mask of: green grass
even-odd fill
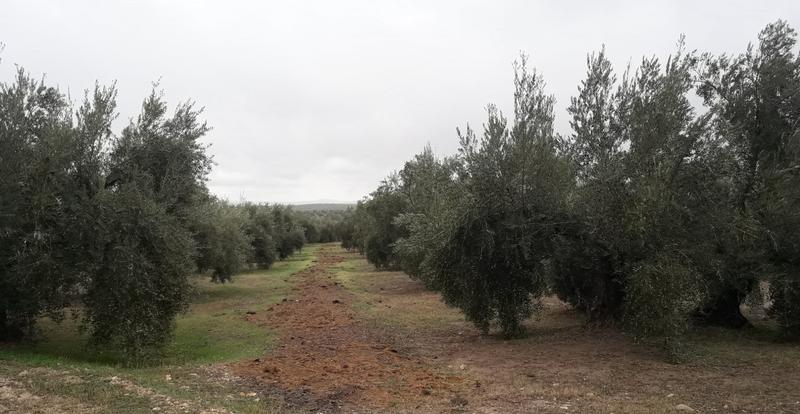
[[[241,359],[262,354],[272,344],[272,338],[269,332],[262,328],[254,329],[253,325],[245,320],[244,316],[247,311],[262,312],[271,305],[279,302],[287,295],[289,287],[288,277],[310,265],[316,254],[317,246],[313,246],[284,261],[276,263],[270,270],[244,274],[237,277],[234,282],[221,285],[211,283],[207,278],[198,283],[199,296],[189,313],[178,319],[175,339],[166,350],[168,361],[180,363],[197,362],[215,362]]]
[[[289,276],[309,266],[316,257],[318,246],[312,245],[292,257],[274,264],[270,269],[250,271],[235,276],[232,283],[216,284],[199,275],[194,280],[197,294],[187,312],[177,318],[174,339],[165,349],[163,357],[151,366],[132,368],[123,367],[119,355],[109,351],[102,352],[89,350],[86,346],[86,337],[78,330],[78,322],[70,318],[59,324],[45,318],[40,323],[40,336],[36,342],[0,347],[0,377],[23,378],[29,391],[91,402],[111,412],[150,412],[152,402],[107,382],[110,376],[118,376],[167,396],[188,400],[202,399],[217,406],[226,407],[238,412],[264,412],[275,411],[270,402],[244,396],[231,385],[203,381],[202,368],[205,364],[240,360],[260,356],[273,345],[272,332],[245,320],[246,311],[262,312],[272,304],[280,302],[288,293],[291,288]],[[53,372],[67,373],[81,380],[65,386],[62,375]],[[167,382],[166,375],[172,378]]]
[[[362,256],[347,253],[344,260],[331,268],[338,282],[356,297],[352,306],[366,321],[377,321],[383,325],[389,325],[394,328],[406,328],[410,330],[446,328],[462,327],[465,318],[454,308],[442,308],[440,294],[424,290],[418,285],[409,284],[409,277],[404,273],[397,271],[379,271]]]
[[[361,256],[346,255],[343,261],[332,266],[331,269],[335,276],[337,281],[347,290],[354,294],[356,299],[352,305],[357,310],[361,312],[368,312],[375,309],[373,301],[376,296],[368,290],[369,284],[368,275],[377,272],[374,267],[370,264]]]
[[[381,324],[413,331],[421,329],[436,329],[463,326],[463,317],[456,310],[442,308],[435,294],[425,292],[406,294],[392,290],[391,286],[400,286],[407,276],[399,272],[378,271],[361,256],[347,254],[344,261],[335,265],[332,269],[340,283],[356,297],[353,306],[364,320],[378,320]],[[800,367],[800,347],[795,343],[784,343],[779,340],[779,332],[773,321],[765,321],[751,318],[753,326],[740,330],[709,327],[694,327],[683,340],[685,362],[709,367],[736,365],[745,366],[755,364],[766,366]],[[529,329],[532,333],[520,341],[540,344],[559,338],[568,338],[584,330],[584,320],[572,312],[564,313],[559,307],[542,316],[540,320],[529,322]],[[657,341],[644,343],[659,348],[663,344]]]
[[[800,368],[800,347],[795,343],[781,342],[778,329],[770,322],[756,322],[750,327],[739,330],[711,327],[695,328],[688,336],[688,343],[695,354],[691,362],[707,365],[734,365],[747,366],[753,364]]]

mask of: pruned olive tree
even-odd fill
[[[37,317],[46,314],[59,318],[63,309],[78,293],[74,286],[82,277],[81,261],[85,256],[81,243],[85,238],[79,237],[76,244],[71,238],[80,229],[73,227],[88,217],[86,210],[88,195],[83,195],[82,184],[93,185],[99,177],[86,170],[96,161],[97,155],[91,153],[90,140],[103,139],[104,135],[90,137],[88,122],[76,128],[71,105],[58,90],[34,79],[19,69],[15,80],[9,84],[0,82],[0,340],[17,339],[32,333]],[[103,106],[110,103],[113,94],[107,94],[108,102],[88,102],[82,109],[82,115],[102,117]]]
[[[243,208],[231,205],[225,202],[216,200],[197,207],[193,215],[193,223],[192,227],[197,241],[197,269],[202,272],[211,270],[211,277],[214,282],[227,282],[232,280],[233,275],[245,268],[253,257],[253,238],[248,232],[248,226],[252,226],[251,218]]]
[[[800,199],[797,192],[800,160],[797,148],[800,137],[800,55],[796,53],[797,33],[784,20],[767,25],[758,36],[758,44],[748,46],[746,52],[737,56],[718,56],[706,55],[700,93],[713,115],[715,133],[724,144],[729,159],[725,178],[729,191],[727,236],[718,240],[718,247],[724,256],[724,267],[713,290],[713,300],[701,311],[705,321],[726,326],[742,326],[747,322],[740,312],[740,305],[759,280],[769,280],[772,288],[773,312],[789,337],[798,335],[798,289],[800,270],[798,263],[800,252],[797,236],[800,231]]]
[[[199,139],[209,130],[199,119],[200,113],[189,104],[181,105],[171,117],[166,114],[166,105],[155,91],[144,103],[141,115],[117,137],[110,132],[116,113],[116,89],[97,86],[77,109],[57,90],[31,78],[20,69],[13,84],[0,83],[0,207],[0,339],[18,339],[31,333],[39,316],[48,315],[60,319],[65,308],[82,304],[83,320],[94,344],[116,346],[129,360],[137,360],[164,345],[169,336],[175,316],[186,306],[190,290],[187,278],[193,268],[195,245],[186,225],[194,207],[208,197],[204,182],[212,163]]]
[[[514,118],[510,124],[495,106],[490,105],[483,134],[479,137],[469,128],[459,133],[460,143],[458,176],[446,193],[449,208],[432,209],[441,216],[431,216],[424,213],[405,217],[412,234],[403,243],[403,249],[412,248],[414,243],[423,244],[430,252],[421,265],[429,285],[440,292],[447,303],[460,309],[469,320],[484,331],[489,330],[491,323],[497,321],[504,336],[513,337],[523,334],[522,321],[532,315],[539,306],[539,300],[548,290],[546,264],[553,235],[557,233],[564,219],[565,204],[571,179],[567,163],[558,155],[556,137],[553,131],[553,97],[544,93],[544,82],[539,74],[528,70],[524,56],[515,66]]]
[[[275,230],[272,221],[272,215],[269,206],[264,204],[247,204],[244,206],[249,218],[245,231],[251,240],[252,250],[252,262],[263,268],[269,268],[276,261],[278,256],[277,247],[275,240]]]
[[[641,336],[664,338],[671,347],[688,327],[692,313],[704,302],[708,276],[719,269],[713,241],[719,234],[712,221],[720,204],[720,189],[715,184],[719,177],[708,154],[718,148],[707,132],[708,115],[697,115],[689,99],[694,87],[693,72],[697,66],[696,56],[683,50],[682,46],[663,64],[656,58],[644,59],[634,73],[627,72],[618,84],[603,51],[589,57],[587,74],[569,108],[573,133],[563,146],[575,170],[575,183],[569,213],[574,221],[556,236],[553,263],[554,287],[559,296],[586,312],[593,321],[621,321],[627,329]]]
[[[416,240],[412,242],[408,242],[412,233],[419,235],[422,229],[416,227],[421,225],[438,227],[438,223],[428,222],[428,218],[441,217],[451,206],[451,199],[458,198],[458,194],[450,193],[455,190],[454,181],[459,171],[460,161],[454,157],[437,159],[430,146],[426,146],[422,152],[406,163],[399,173],[400,183],[398,191],[405,201],[405,212],[400,212],[394,219],[394,225],[399,227],[404,233],[398,233],[398,239],[393,242],[393,253],[401,269],[413,278],[428,282],[423,265],[429,251],[429,241]]]
[[[394,251],[394,243],[405,234],[405,230],[394,221],[401,214],[407,212],[408,206],[408,201],[405,195],[400,192],[401,181],[399,175],[395,173],[386,178],[375,191],[370,194],[370,198],[364,203],[365,212],[371,217],[371,226],[366,237],[364,249],[367,259],[379,269],[398,269],[400,265],[399,259]]]
[[[602,322],[620,317],[625,290],[624,251],[628,238],[621,224],[624,220],[626,207],[631,196],[625,171],[625,155],[629,142],[625,141],[620,115],[625,109],[612,67],[603,50],[587,57],[587,76],[578,89],[578,95],[572,98],[568,111],[571,117],[572,134],[561,142],[561,150],[571,162],[575,179],[569,211],[572,221],[554,238],[552,267],[554,290],[560,298],[586,313],[592,322]]]
[[[176,316],[188,305],[191,289],[187,276],[194,270],[194,242],[191,234],[176,217],[167,213],[165,206],[157,202],[146,188],[138,187],[136,181],[119,185],[114,191],[103,191],[94,200],[95,213],[98,220],[92,237],[95,245],[93,269],[85,287],[83,302],[86,306],[85,320],[93,344],[120,350],[129,362],[138,363],[158,352],[171,337]]]

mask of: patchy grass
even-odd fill
[[[4,358],[0,367],[0,378],[7,378],[7,383],[12,380],[13,397],[5,394],[0,401],[0,406],[4,405],[18,412],[54,412],[54,406],[64,412],[89,412],[93,411],[108,412],[146,412],[151,410],[152,406],[148,398],[130,393],[120,387],[112,385],[109,380],[110,370],[100,368],[72,368],[66,371],[61,364],[34,366],[28,361],[8,360]],[[25,393],[29,393],[39,398],[31,398]]]
[[[544,298],[541,316],[524,322],[529,335],[523,338],[505,341],[494,335],[481,335],[455,310],[444,306],[436,293],[428,292],[401,272],[378,272],[358,254],[342,253],[346,260],[333,268],[338,282],[356,297],[354,307],[362,318],[370,322],[374,331],[385,330],[382,338],[397,337],[396,343],[404,352],[427,356],[438,363],[444,363],[476,381],[476,388],[467,396],[470,411],[511,412],[573,412],[672,413],[683,403],[700,412],[800,412],[800,345],[779,342],[776,328],[772,322],[751,315],[754,326],[743,331],[696,326],[685,338],[686,360],[683,364],[668,364],[660,347],[648,342],[637,342],[613,326],[588,325],[582,315],[554,297]]]
[[[433,404],[450,402],[454,411],[670,413],[680,404],[686,404],[701,412],[800,412],[797,390],[800,386],[800,346],[778,342],[775,327],[759,319],[753,328],[739,331],[705,327],[692,330],[685,341],[692,354],[685,364],[668,364],[655,346],[635,342],[613,327],[586,326],[583,317],[555,298],[546,298],[541,319],[527,321],[528,337],[507,341],[477,332],[456,310],[444,306],[436,293],[429,292],[400,272],[378,272],[358,254],[336,252],[346,259],[330,268],[338,282],[351,293],[358,316],[381,349],[389,347],[426,365],[468,379],[470,392],[445,393],[435,388],[427,392]],[[198,294],[189,312],[178,319],[175,339],[158,365],[138,368],[121,368],[114,353],[98,354],[87,352],[73,321],[59,325],[44,320],[42,340],[34,345],[0,348],[0,411],[9,406],[21,412],[57,411],[62,412],[154,412],[200,412],[210,408],[246,413],[283,413],[288,411],[276,397],[261,394],[248,382],[231,376],[225,365],[216,363],[259,357],[274,341],[269,331],[246,320],[247,311],[260,313],[285,297],[293,287],[288,276],[309,266],[317,255],[317,245],[267,271],[252,271],[237,276],[232,284],[216,285],[203,278],[196,279]],[[389,374],[380,385],[388,390],[399,389],[410,377]],[[386,411],[403,411],[410,402],[389,396]],[[16,396],[37,396],[8,403],[8,389]],[[296,315],[300,324],[307,320],[303,315]]]
[[[365,317],[400,327],[415,329],[420,328],[449,327],[456,329],[464,324],[464,318],[457,310],[443,307],[439,294],[425,290],[421,285],[410,280],[406,273],[393,271],[378,271],[361,256],[355,253],[342,253],[344,261],[332,267],[338,282],[356,296],[357,300],[352,306]]]
[[[778,329],[773,324],[766,322],[757,322],[751,327],[739,330],[710,327],[696,328],[688,337],[688,342],[694,354],[691,363],[711,365],[732,365],[745,366],[753,364],[789,367],[800,371],[800,346],[796,343],[789,343],[781,342]]]
[[[166,348],[162,359],[152,366],[133,368],[122,367],[120,355],[110,351],[92,351],[87,349],[85,335],[80,332],[77,321],[72,317],[59,324],[47,319],[41,321],[39,338],[36,342],[0,347],[0,381],[4,378],[22,386],[25,391],[44,398],[59,399],[54,404],[70,407],[71,401],[76,401],[75,410],[65,407],[65,411],[83,412],[89,408],[79,404],[88,404],[102,412],[149,412],[158,405],[185,404],[198,409],[208,406],[220,407],[243,413],[283,412],[279,405],[274,401],[241,389],[241,385],[224,374],[210,375],[206,364],[231,361],[258,356],[272,345],[273,337],[268,330],[253,325],[245,319],[246,311],[259,312],[285,298],[290,289],[289,276],[309,266],[316,257],[318,246],[311,245],[290,258],[276,263],[269,270],[254,270],[237,275],[232,283],[214,284],[204,277],[195,278],[196,296],[188,311],[177,319],[174,339]],[[146,395],[111,381],[112,376],[120,378],[148,391]],[[26,412],[38,408],[28,406]]]
[[[234,282],[220,285],[212,283],[206,278],[198,281],[198,298],[188,313],[178,319],[175,339],[166,350],[168,361],[172,363],[207,362],[228,361],[261,355],[272,343],[272,337],[266,329],[253,329],[253,325],[245,320],[244,316],[248,311],[257,312],[262,311],[271,305],[280,302],[287,294],[290,287],[288,280],[289,276],[309,266],[316,256],[317,246],[312,246],[284,261],[276,263],[268,270],[243,274],[236,277]]]

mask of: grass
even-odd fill
[[[688,341],[695,353],[695,357],[692,362],[708,365],[731,365],[748,366],[753,364],[800,368],[800,347],[795,343],[781,342],[778,329],[772,323],[756,322],[750,327],[739,330],[711,327],[703,327],[694,329],[688,336]]]
[[[123,367],[118,353],[87,350],[85,336],[79,331],[77,322],[72,318],[58,324],[45,318],[40,323],[40,337],[36,342],[0,347],[0,377],[13,378],[22,383],[29,392],[70,400],[88,402],[109,412],[152,412],[153,396],[146,397],[109,382],[108,377],[119,376],[168,399],[199,401],[245,413],[275,411],[274,403],[238,390],[230,381],[207,380],[204,369],[207,364],[240,360],[262,355],[273,343],[272,333],[245,320],[246,311],[259,312],[285,298],[291,287],[289,276],[309,266],[316,257],[318,246],[311,245],[288,259],[275,263],[270,269],[251,271],[235,276],[233,283],[215,284],[203,276],[194,278],[197,294],[188,311],[177,319],[174,340],[165,348],[163,358],[151,366],[132,368]]]
[[[464,318],[457,310],[442,307],[437,294],[421,290],[407,291],[410,283],[407,276],[401,272],[378,271],[361,256],[354,254],[345,254],[345,260],[332,268],[338,281],[357,298],[353,306],[365,318],[379,321],[383,323],[414,330],[464,326]],[[795,343],[781,343],[776,323],[751,317],[753,326],[740,330],[711,327],[694,327],[684,339],[687,354],[685,363],[708,366],[762,364],[781,366],[797,366],[800,370],[800,347]],[[550,307],[539,320],[531,320],[526,323],[530,335],[518,340],[527,343],[546,343],[553,340],[569,338],[579,332],[586,335],[582,316],[555,306],[556,299],[549,299]]]
[[[188,413],[215,407],[243,413],[282,413],[287,411],[278,400],[252,392],[246,384],[228,379],[215,363],[242,360],[260,356],[274,344],[272,333],[245,320],[247,311],[260,312],[285,298],[292,286],[289,276],[309,266],[316,257],[319,246],[313,246],[265,271],[252,271],[235,276],[233,284],[214,284],[201,276],[195,279],[198,294],[188,312],[177,320],[175,338],[157,365],[135,368],[121,367],[117,354],[88,352],[73,320],[60,324],[42,320],[42,338],[37,343],[0,347],[0,388],[10,379],[22,389],[40,397],[35,404],[47,404],[54,412],[85,412],[92,408],[102,412],[153,412],[153,408],[189,403]],[[744,411],[765,405],[754,397],[769,390],[777,401],[794,392],[792,377],[783,382],[770,383],[770,375],[783,375],[800,370],[800,346],[776,342],[775,327],[760,320],[754,327],[739,331],[704,327],[694,329],[685,340],[693,352],[687,364],[667,367],[647,352],[647,346],[630,346],[613,331],[588,332],[581,318],[565,308],[551,304],[541,321],[529,321],[530,337],[513,341],[480,340],[470,356],[476,365],[494,363],[507,357],[519,361],[503,368],[508,379],[497,383],[526,398],[579,405],[588,410],[623,412],[671,412],[676,402],[664,396],[669,392],[680,396],[681,401],[707,408],[728,400],[709,401],[678,378],[687,375],[700,382],[708,378],[737,378],[735,383],[714,382],[712,389],[722,393],[735,392],[744,398],[733,402]],[[470,327],[456,310],[444,307],[436,293],[425,291],[401,272],[378,272],[361,257],[344,253],[345,260],[332,268],[337,280],[355,297],[353,305],[363,319],[396,335],[414,335],[424,341],[425,334],[458,335]],[[614,379],[615,369],[626,372],[626,380]],[[42,411],[39,406],[21,406],[20,411]],[[397,379],[389,378],[386,387],[397,387]],[[558,365],[566,361],[575,366],[565,370]],[[542,367],[528,368],[529,361],[537,361]],[[619,347],[632,351],[630,355],[618,353]],[[0,412],[7,403],[0,394]],[[739,376],[742,369],[748,371],[748,377]],[[391,400],[390,408],[401,403]],[[661,388],[662,382],[674,387]],[[596,379],[587,383],[586,375]]]
[[[687,349],[686,362],[676,365],[666,364],[662,353],[649,342],[637,343],[612,326],[605,327],[587,326],[584,317],[554,298],[545,298],[546,306],[540,319],[526,321],[528,337],[504,342],[487,336],[476,341],[468,340],[454,352],[470,366],[494,366],[493,371],[474,369],[491,380],[492,392],[509,392],[512,399],[535,400],[556,411],[565,405],[586,412],[675,412],[676,404],[685,403],[700,411],[736,412],[795,412],[800,405],[796,392],[800,367],[800,345],[778,341],[778,330],[773,322],[751,317],[752,327],[740,330],[695,326],[683,340]],[[359,255],[343,254],[346,259],[333,268],[339,283],[355,296],[354,306],[362,319],[417,340],[431,334],[435,340],[458,334],[457,328],[471,329],[458,312],[443,306],[435,293],[425,292],[400,272],[378,272]]]
[[[344,254],[345,260],[332,267],[338,282],[357,297],[352,306],[368,320],[376,320],[395,327],[412,329],[449,327],[456,328],[464,325],[464,317],[454,308],[442,308],[440,294],[423,289],[419,284],[410,281],[405,273],[397,271],[378,271],[359,254]]]
[[[272,338],[269,332],[264,329],[254,329],[252,324],[242,318],[247,311],[261,311],[273,304],[280,302],[287,294],[290,287],[288,277],[310,265],[316,254],[317,246],[312,246],[286,260],[277,263],[269,270],[250,273],[238,276],[234,282],[221,285],[212,283],[207,279],[203,279],[198,282],[199,296],[189,313],[178,319],[175,341],[166,349],[168,360],[179,363],[198,362],[204,363],[242,359],[262,354],[271,343]]]

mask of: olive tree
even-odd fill
[[[545,262],[549,255],[550,241],[562,222],[568,185],[571,179],[567,165],[557,152],[557,141],[553,129],[553,98],[544,92],[544,82],[538,73],[528,70],[525,56],[515,66],[514,118],[511,125],[497,108],[490,105],[482,136],[478,137],[470,128],[459,134],[461,144],[459,176],[448,193],[449,209],[437,209],[443,216],[431,217],[419,213],[409,224],[412,234],[405,243],[425,243],[430,252],[422,265],[429,285],[440,291],[447,303],[460,309],[470,321],[486,332],[496,320],[506,338],[523,334],[522,321],[533,314],[539,306],[538,300],[547,292],[548,284]],[[433,222],[439,225],[425,227]]]
[[[800,58],[795,51],[797,34],[786,22],[778,21],[767,26],[758,36],[759,44],[748,46],[746,52],[737,56],[705,56],[705,66],[701,80],[700,93],[713,116],[715,133],[723,143],[728,159],[725,171],[725,178],[729,191],[726,236],[719,239],[718,248],[724,256],[724,268],[713,291],[713,299],[702,311],[705,322],[737,327],[748,323],[739,310],[740,305],[759,280],[770,280],[774,302],[773,311],[787,332],[797,332],[797,288],[799,271],[797,259],[800,200],[796,191],[800,164],[797,150],[800,127]]]
[[[0,187],[0,291],[0,339],[18,339],[31,332],[39,315],[47,313],[57,318],[76,292],[73,287],[81,272],[77,265],[84,253],[69,238],[75,228],[71,226],[77,216],[83,217],[82,210],[85,203],[79,193],[83,174],[80,168],[84,163],[76,163],[79,168],[73,168],[74,156],[79,155],[88,158],[90,154],[78,154],[79,131],[75,128],[71,105],[57,89],[32,79],[20,69],[13,84],[0,83]]]
[[[193,256],[194,243],[189,231],[144,189],[138,187],[136,183],[127,183],[119,186],[116,191],[101,193],[94,201],[98,220],[93,237],[96,247],[94,268],[86,286],[83,302],[86,306],[86,321],[92,342],[97,345],[112,346],[121,351],[129,362],[137,362],[163,347],[171,336],[176,315],[186,308],[191,290],[187,277],[194,267]]]
[[[245,232],[251,238],[252,252],[252,261],[262,268],[269,268],[276,261],[278,253],[275,238],[275,231],[269,206],[258,204],[248,204],[244,206],[249,218]]]
[[[379,269],[399,269],[399,261],[394,252],[394,243],[405,234],[404,229],[395,223],[395,219],[401,214],[407,211],[408,206],[406,197],[399,191],[400,179],[397,174],[393,174],[386,178],[375,191],[370,194],[370,199],[364,203],[365,211],[371,218],[369,231],[365,241],[365,251],[367,259]]]
[[[398,232],[398,239],[393,242],[393,253],[401,269],[412,277],[427,283],[423,269],[423,263],[429,251],[429,242],[424,242],[407,243],[411,231],[410,227],[415,225],[415,221],[426,221],[426,217],[440,217],[443,213],[443,209],[451,208],[449,199],[458,195],[450,193],[453,188],[454,178],[459,170],[460,163],[457,158],[452,157],[437,159],[429,145],[422,152],[406,163],[399,173],[400,183],[398,191],[405,201],[405,212],[400,212],[394,219],[394,225],[399,227],[404,233]],[[427,223],[424,225],[435,225],[435,223]],[[418,233],[420,228],[413,231]]]
[[[231,280],[233,275],[245,267],[253,256],[253,237],[247,233],[250,218],[245,210],[221,201],[215,201],[199,206],[194,215],[193,228],[198,245],[197,254],[197,268],[201,271],[212,270],[212,280],[216,282],[226,282]]]
[[[694,73],[698,60],[694,53],[684,52],[682,45],[664,64],[656,58],[646,58],[632,74],[629,70],[618,84],[604,52],[589,56],[587,74],[569,108],[573,133],[561,148],[572,162],[575,178],[569,209],[570,223],[555,237],[552,266],[554,287],[559,296],[587,313],[591,321],[622,321],[629,330],[641,336],[664,338],[671,347],[689,326],[692,313],[705,301],[709,275],[718,271],[720,261],[713,242],[721,235],[715,226],[724,192],[718,184],[719,145],[708,132],[708,115],[697,115],[689,99],[694,87]]]
[[[570,159],[575,178],[572,201],[569,205],[570,223],[555,237],[552,264],[554,289],[561,299],[586,313],[591,321],[600,322],[620,317],[624,293],[625,276],[621,268],[625,259],[624,246],[628,238],[620,224],[624,221],[624,213],[631,196],[626,180],[624,159],[626,143],[619,112],[625,110],[611,64],[603,50],[587,57],[587,76],[578,89],[578,95],[572,98],[568,111],[572,118],[570,122],[573,132],[562,144],[561,151]]]
[[[20,69],[13,84],[0,83],[0,216],[0,339],[17,339],[31,333],[39,316],[48,315],[59,320],[67,306],[80,309],[94,345],[120,345],[126,357],[136,359],[163,345],[169,336],[175,316],[185,306],[190,290],[187,278],[193,267],[194,245],[186,223],[196,204],[207,198],[205,179],[212,163],[199,140],[208,130],[191,104],[180,105],[173,116],[167,116],[164,100],[155,92],[144,102],[142,114],[117,137],[110,132],[116,113],[116,89],[96,86],[77,109],[57,89],[31,79]]]

